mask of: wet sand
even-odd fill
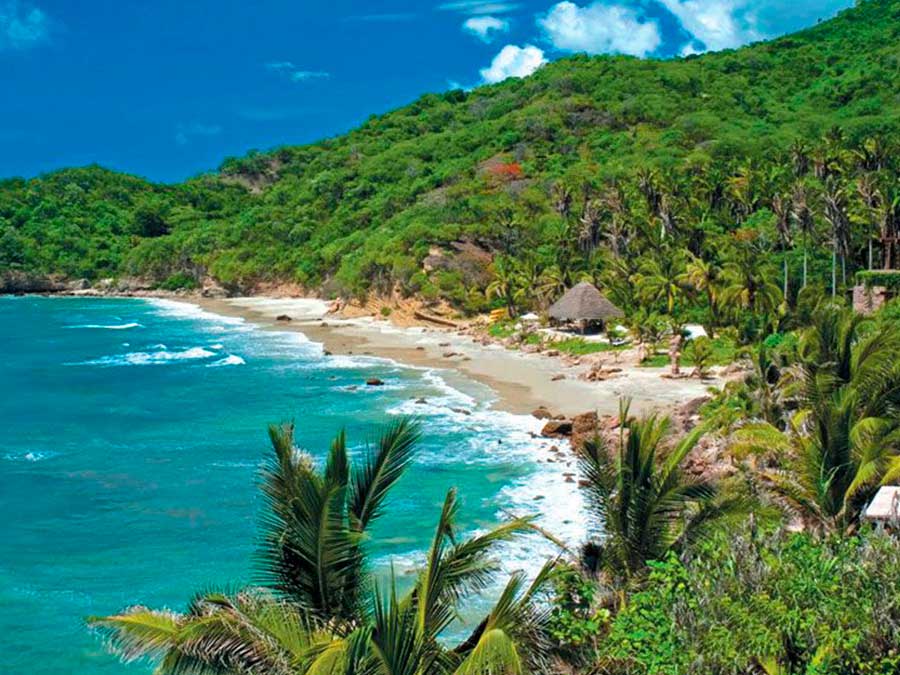
[[[436,327],[395,327],[387,321],[369,318],[343,319],[327,314],[328,304],[313,299],[241,298],[191,300],[207,310],[218,314],[243,318],[264,328],[301,332],[335,355],[372,355],[414,366],[445,369],[452,380],[454,372],[490,387],[497,395],[496,408],[524,415],[542,406],[555,413],[570,416],[590,411],[612,415],[617,414],[620,397],[632,397],[632,412],[639,413],[654,409],[666,411],[708,393],[710,386],[721,386],[722,380],[668,379],[663,377],[669,369],[636,367],[625,362],[609,364],[623,370],[618,376],[604,382],[589,382],[577,379],[588,366],[568,366],[559,358],[507,349],[499,345],[484,345],[455,330]],[[276,321],[279,315],[292,316],[292,321]]]

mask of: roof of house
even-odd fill
[[[548,313],[551,318],[563,321],[589,320],[602,321],[624,317],[624,312],[602,295],[598,289],[588,282],[582,282],[570,289],[555,303],[549,308]]]
[[[896,486],[883,486],[878,491],[863,513],[863,518],[870,521],[878,521],[895,520],[900,521],[898,514],[900,510],[900,487]]]

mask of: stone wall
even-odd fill
[[[862,285],[858,285],[853,288],[853,307],[856,312],[864,314],[872,314],[882,307],[888,299],[888,293],[886,288],[879,286],[869,287]]]

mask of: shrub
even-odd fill
[[[192,290],[198,288],[199,284],[194,276],[183,272],[179,272],[171,275],[159,284],[159,289],[172,291],[181,290]]]
[[[630,596],[623,610],[611,622],[608,638],[600,643],[599,666],[613,672],[645,673],[678,675],[763,672],[851,675],[896,673],[900,665],[900,544],[890,536],[868,531],[857,537],[819,541],[808,535],[777,532],[761,535],[749,528],[735,536],[722,535],[682,561],[673,556],[655,564],[646,585]]]

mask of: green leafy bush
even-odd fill
[[[686,675],[764,672],[847,675],[896,673],[900,664],[900,543],[891,536],[869,532],[850,538],[819,541],[805,534],[762,534],[749,530],[730,537],[723,535],[681,560],[674,557],[655,563],[647,583],[629,597],[624,607],[611,623],[607,637],[599,643],[598,662],[605,672]]]

